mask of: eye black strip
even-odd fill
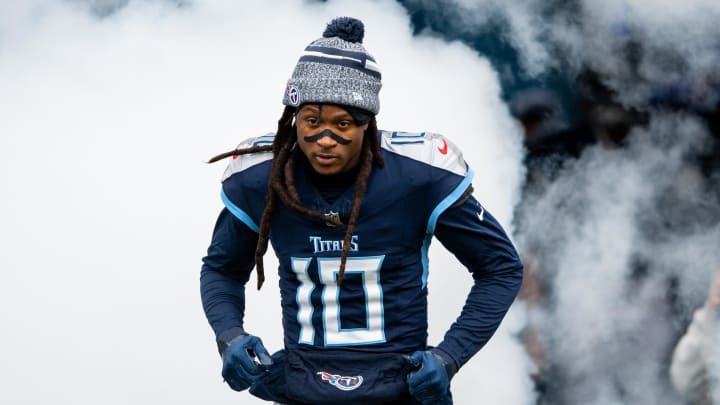
[[[317,134],[309,136],[303,137],[304,141],[309,143],[311,142],[315,142],[326,136],[330,137],[338,143],[342,145],[348,145],[352,143],[352,141],[341,137],[330,130],[326,128],[325,130]]]

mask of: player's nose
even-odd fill
[[[324,136],[319,139],[316,142],[320,147],[325,148],[329,148],[335,146],[338,142],[331,137],[332,136]]]

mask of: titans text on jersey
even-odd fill
[[[309,239],[313,247],[313,253],[328,252],[338,252],[342,251],[344,244],[344,240],[324,240],[319,236],[310,236]],[[351,237],[350,252],[359,252],[359,246],[357,242],[358,238],[357,234]]]

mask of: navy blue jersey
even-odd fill
[[[355,352],[390,353],[408,353],[426,348],[427,332],[427,299],[428,247],[434,235],[472,272],[474,284],[463,312],[438,347],[448,353],[460,367],[490,338],[515,297],[520,284],[522,269],[515,250],[497,221],[470,195],[472,174],[459,151],[450,141],[438,134],[380,131],[381,145],[385,163],[384,168],[373,167],[352,240],[342,287],[336,283],[345,228],[335,227],[304,216],[278,202],[275,207],[270,234],[271,244],[278,257],[285,347],[289,350],[351,349]],[[212,243],[205,258],[201,280],[204,309],[217,336],[232,328],[241,327],[244,308],[244,286],[254,265],[253,259],[259,223],[264,207],[272,153],[267,152],[240,156],[231,161],[223,177],[222,198],[226,206],[217,223]],[[350,187],[331,203],[326,202],[310,181],[299,158],[294,177],[303,207],[345,219],[349,217],[355,189]],[[241,147],[272,142],[272,134],[245,142]]]

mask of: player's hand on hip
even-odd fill
[[[271,357],[259,337],[247,334],[242,334],[229,341],[222,353],[222,358],[223,362],[222,375],[225,381],[233,390],[240,391],[247,389],[263,374],[272,363]]]
[[[410,393],[413,397],[424,405],[449,405],[453,403],[450,391],[450,381],[455,370],[453,366],[454,362],[433,349],[428,351],[418,351],[409,356],[405,359],[418,369],[409,373],[407,377],[407,381]]]

